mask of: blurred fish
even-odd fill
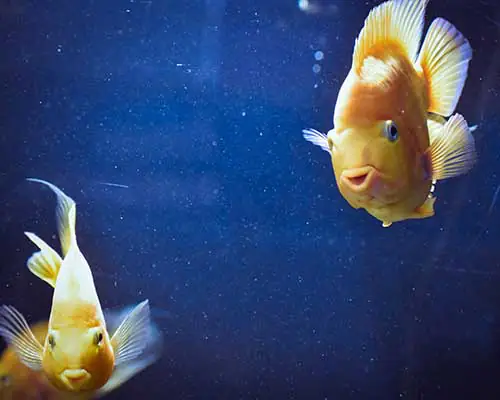
[[[87,400],[100,398],[119,387],[139,372],[155,362],[161,354],[162,338],[157,328],[153,326],[152,335],[153,339],[149,345],[151,348],[134,361],[133,367],[118,366],[114,372],[110,380],[101,390],[82,393],[74,393],[58,390],[50,383],[42,370],[36,371],[22,363],[12,345],[6,348],[0,356],[0,400]],[[108,324],[108,328],[112,333],[132,308],[128,307],[114,310],[104,310],[105,317]],[[40,321],[30,327],[35,338],[40,342],[45,342],[48,330],[49,321]]]
[[[63,400],[66,393],[61,392],[51,385],[42,371],[34,371],[22,363],[11,345],[5,349],[0,358],[0,399],[5,400],[14,400],[18,399],[31,400],[45,399],[52,400]],[[44,340],[47,332],[48,322],[42,322],[32,326],[31,328],[34,335],[40,341]]]
[[[110,335],[95,287],[91,270],[77,243],[75,230],[76,216],[76,203],[55,186],[48,182],[36,179],[28,179],[48,186],[55,192],[58,202],[56,211],[59,237],[64,259],[54,250],[35,234],[26,232],[28,238],[41,249],[30,257],[27,264],[31,272],[54,287],[54,293],[49,321],[48,334],[43,342],[35,337],[22,314],[13,307],[4,305],[0,310],[0,334],[13,348],[23,363],[35,371],[43,371],[50,382],[60,390],[75,392],[106,390],[105,384],[116,385],[118,378],[112,374],[118,372],[118,366],[132,375],[141,370],[138,359],[155,358],[157,349],[150,346],[156,340],[153,326],[151,322],[148,300],[143,301],[127,314],[111,337]]]
[[[457,176],[470,171],[476,159],[474,139],[464,118],[459,113],[446,120],[454,111],[465,83],[472,50],[466,38],[449,22],[437,17],[432,23],[418,54],[423,31],[426,0],[395,0],[385,2],[371,10],[355,43],[351,69],[340,90],[334,112],[334,127],[326,135],[313,129],[303,130],[304,138],[330,153],[337,185],[342,195],[353,208],[363,208],[387,227],[396,221],[433,217],[435,198],[432,193],[436,181]]]

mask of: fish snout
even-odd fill
[[[361,194],[365,192],[369,189],[375,173],[375,169],[369,165],[364,167],[351,169],[343,171],[340,178],[342,185],[348,190],[357,194]]]
[[[62,380],[69,390],[76,391],[80,389],[86,383],[90,380],[91,376],[85,369],[65,369],[60,375],[61,380]]]

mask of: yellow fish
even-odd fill
[[[424,24],[424,17],[427,0],[391,0],[383,3],[371,10],[355,43],[351,69],[340,89],[334,111],[334,127],[326,135],[313,129],[303,130],[304,138],[330,152],[337,185],[342,195],[353,208],[363,208],[387,227],[396,221],[433,217],[435,198],[432,194],[436,181],[457,176],[470,171],[476,159],[474,139],[464,118],[457,113],[446,120],[454,111],[466,80],[469,62],[472,57],[472,49],[466,38],[449,22],[437,17],[432,23],[419,50]]]
[[[58,202],[56,213],[63,258],[45,242],[33,233],[26,232],[27,237],[41,249],[30,257],[27,264],[31,272],[54,287],[54,291],[47,335],[42,343],[35,337],[23,315],[13,307],[4,305],[0,310],[0,335],[12,346],[23,363],[34,370],[42,370],[51,383],[60,390],[75,392],[95,391],[103,387],[109,381],[117,367],[128,369],[137,367],[133,362],[140,359],[143,352],[151,342],[153,328],[151,320],[148,299],[142,302],[129,312],[110,338],[89,265],[78,247],[75,230],[76,214],[76,203],[52,183],[36,179],[28,179],[48,186],[55,192]]]
[[[102,397],[123,384],[136,374],[155,362],[161,354],[162,340],[160,332],[153,332],[155,339],[151,343],[149,348],[128,368],[117,367],[108,383],[100,389],[96,391],[77,393],[58,390],[50,383],[42,370],[33,370],[21,362],[12,345],[7,347],[0,355],[0,400],[89,400]],[[44,342],[48,331],[48,321],[40,321],[30,327],[33,334],[38,341]],[[104,310],[108,326],[115,324],[115,329],[123,318],[123,310]]]

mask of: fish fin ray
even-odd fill
[[[36,371],[41,370],[42,356],[43,348],[34,335],[24,317],[16,308],[6,305],[0,306],[0,334],[8,344],[12,346],[17,355],[23,364]]]
[[[140,355],[145,348],[151,325],[150,318],[149,300],[145,300],[137,305],[127,316],[120,325],[112,336],[111,341],[115,354],[115,366],[134,359]]]
[[[395,0],[384,2],[371,10],[368,16],[365,20],[364,25],[355,42],[353,58],[353,68],[359,75],[365,59],[369,56],[375,56],[383,52],[389,43],[398,46],[403,55],[413,62],[416,60],[424,25],[424,20],[425,8],[428,0]]]
[[[303,138],[311,143],[320,147],[325,151],[326,151],[331,154],[331,150],[328,143],[328,139],[327,135],[314,129],[305,129],[301,132],[303,133]]]
[[[417,63],[422,69],[427,84],[429,103],[428,111],[448,117],[453,113],[460,97],[467,77],[469,61],[472,57],[472,49],[468,41],[457,29],[454,25],[442,18],[436,18],[431,25],[424,40]]]
[[[76,219],[76,204],[73,199],[68,196],[60,189],[52,183],[40,179],[32,178],[27,178],[27,180],[40,183],[47,186],[56,194],[57,198],[56,219],[57,219],[58,231],[63,255],[65,257],[72,243],[76,243],[76,235],[75,231]]]
[[[453,177],[467,173],[473,166],[477,158],[474,139],[463,116],[459,114],[455,114],[443,125],[431,120],[427,120],[430,139],[430,156],[432,168],[432,179],[437,181]]]
[[[163,348],[163,338],[161,333],[156,324],[152,323],[149,330],[144,349],[140,355],[129,362],[123,363],[115,367],[112,375],[106,384],[98,390],[96,394],[97,398],[103,397],[111,392],[121,386],[130,379],[140,373],[153,364],[161,357]]]
[[[396,78],[398,74],[398,69],[397,60],[391,58],[383,61],[372,56],[370,56],[365,59],[359,74],[363,82],[383,88],[384,90],[388,90],[394,82],[394,78]]]
[[[54,250],[44,241],[35,234],[30,232],[25,232],[25,234],[41,251],[36,252],[28,259],[27,264],[28,268],[33,274],[46,282],[54,288],[55,288],[55,284],[60,267],[62,263],[62,260],[58,253]]]

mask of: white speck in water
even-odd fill
[[[321,51],[317,51],[314,53],[314,57],[316,61],[318,61],[323,60],[324,56],[324,53]]]
[[[244,117],[246,116],[246,111],[244,111],[240,114]]]
[[[309,1],[307,0],[299,0],[298,3],[299,10],[300,9],[304,11],[308,9],[309,7]]]
[[[321,66],[317,64],[314,64],[312,69],[315,74],[318,74],[321,70]]]

